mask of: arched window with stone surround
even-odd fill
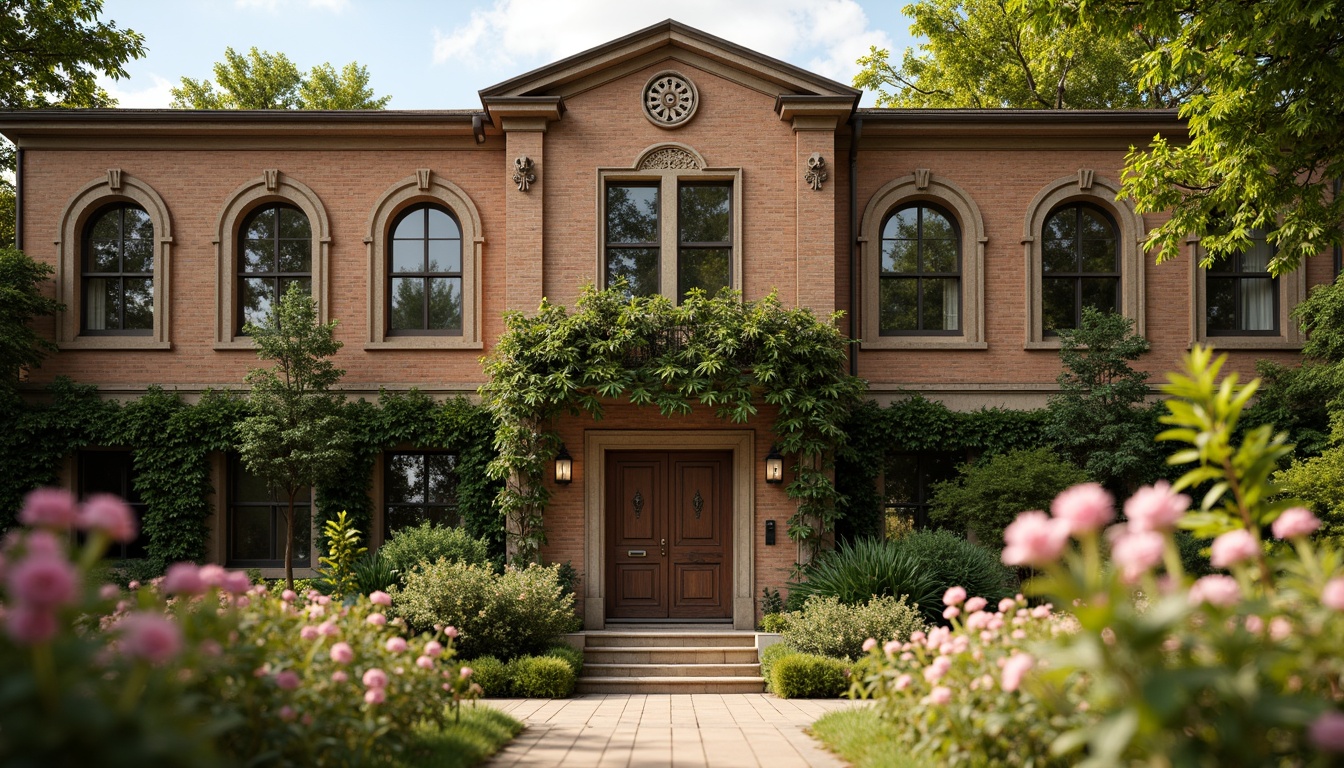
[[[402,211],[393,222],[389,235],[388,332],[392,334],[461,334],[463,322],[462,287],[462,232],[456,218],[442,205],[421,202]]]
[[[954,334],[960,331],[961,279],[961,239],[954,216],[935,204],[921,201],[902,205],[888,216],[881,230],[881,263],[879,273],[879,327],[881,335],[918,334]]]
[[[245,219],[240,230],[238,273],[238,326],[236,331],[240,336],[248,323],[260,325],[267,321],[275,304],[295,283],[308,294],[312,293],[312,228],[307,216],[295,206],[279,203],[270,203],[253,210]]]
[[[1118,311],[1120,299],[1120,257],[1115,222],[1107,212],[1090,203],[1074,202],[1055,208],[1046,220],[1042,234],[1041,293],[1043,334],[1054,335],[1061,330],[1080,328],[1084,306],[1110,313]]]
[[[82,243],[83,247],[80,314],[80,333],[90,335],[151,335],[154,327],[154,228],[148,213],[135,203],[117,202],[105,206],[90,217]]]

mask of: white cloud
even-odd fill
[[[849,82],[857,71],[856,59],[872,45],[890,46],[890,38],[883,31],[871,29],[865,13],[855,0],[707,0],[679,0],[673,8],[666,1],[634,0],[614,4],[609,0],[494,0],[490,8],[474,10],[467,20],[445,33],[435,29],[434,63],[460,63],[476,68],[533,64],[559,59],[659,22],[672,15],[676,20],[765,54],[803,66],[843,82]]]
[[[100,78],[99,83],[117,102],[118,106],[124,108],[168,108],[172,100],[171,89],[175,84],[157,74],[149,74],[154,84],[148,87],[136,90],[125,89],[119,86],[119,82],[105,78]]]

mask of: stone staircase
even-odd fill
[[[672,630],[644,627],[584,632],[584,667],[578,682],[578,693],[764,693],[754,632],[679,627]]]

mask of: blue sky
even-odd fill
[[[479,107],[478,90],[526,71],[670,17],[724,38],[848,84],[857,70],[854,60],[872,45],[893,49],[896,58],[912,42],[900,3],[865,0],[547,0],[418,1],[402,0],[105,0],[103,18],[145,34],[148,55],[128,65],[129,78],[103,84],[123,107],[168,107],[171,89],[183,77],[208,78],[227,45],[243,52],[252,47],[288,55],[302,70],[327,61],[338,67],[353,60],[368,67],[376,94],[392,96],[391,109],[455,109]]]

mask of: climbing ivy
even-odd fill
[[[655,406],[664,417],[689,414],[698,403],[733,423],[747,423],[763,403],[777,408],[773,428],[780,451],[794,459],[795,478],[786,489],[799,508],[789,521],[789,537],[816,550],[834,525],[841,499],[830,476],[836,448],[844,444],[843,421],[864,390],[861,380],[844,374],[848,341],[835,328],[836,315],[824,321],[805,309],[785,309],[774,294],[758,301],[744,302],[739,293],[726,290],[711,298],[695,290],[678,306],[663,296],[627,298],[621,285],[602,291],[589,287],[583,291],[573,312],[544,300],[536,315],[507,314],[506,331],[484,365],[489,382],[480,391],[497,424],[495,443],[499,456],[490,466],[491,477],[507,481],[498,496],[498,507],[507,516],[518,560],[534,560],[545,540],[543,513],[549,497],[543,478],[560,445],[554,426],[561,414],[603,416],[604,403],[619,399],[641,406]]]

